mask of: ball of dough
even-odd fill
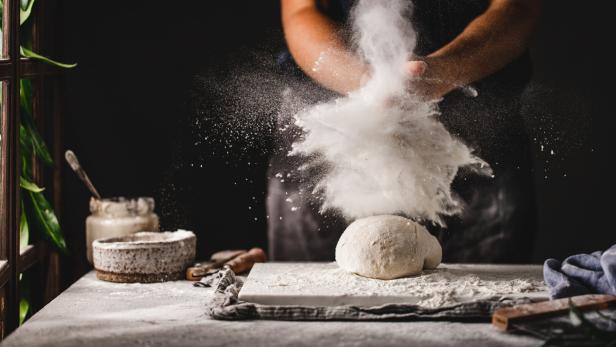
[[[407,218],[391,215],[379,215],[356,220],[348,226],[341,236],[337,244],[335,257],[338,265],[345,270],[366,277],[380,279],[391,279],[418,274],[424,269],[434,269],[440,264],[442,257],[442,249],[437,239],[433,236],[421,225]]]

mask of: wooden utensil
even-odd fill
[[[610,295],[589,294],[567,298],[522,305],[496,310],[492,317],[492,324],[497,328],[501,330],[509,330],[514,328],[517,323],[559,315],[568,312],[570,308],[569,300],[579,309],[583,311],[588,310],[598,310],[607,308],[616,304],[616,296]]]
[[[260,262],[265,262],[267,259],[266,255],[263,249],[259,248],[251,248],[248,252],[241,254],[229,261],[225,263],[224,267],[229,267],[234,273],[239,274],[247,271],[251,269],[254,264]]]
[[[213,254],[209,262],[204,262],[198,263],[193,266],[188,268],[186,272],[186,280],[197,281],[207,275],[215,273],[224,267],[228,267],[237,274],[245,272],[251,269],[254,264],[258,262],[265,262],[267,259],[266,255],[263,249],[259,248],[253,248],[248,251],[244,250],[229,250],[218,252]]]
[[[226,250],[213,253],[209,261],[203,262],[199,262],[190,267],[186,271],[186,280],[197,281],[212,271],[221,268],[224,264],[238,256],[248,252],[245,250]]]

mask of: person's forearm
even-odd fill
[[[479,80],[499,70],[514,59],[523,53],[527,46],[539,13],[538,0],[493,0],[487,11],[471,22],[461,34],[456,37],[453,41],[426,57],[431,77],[445,81],[447,91]]]
[[[284,31],[288,47],[295,61],[306,74],[327,88],[343,94],[359,88],[362,77],[367,70],[366,66],[346,47],[340,38],[336,24],[318,9],[314,0],[282,0],[282,18]]]

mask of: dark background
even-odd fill
[[[74,150],[103,195],[156,196],[157,202],[168,200],[165,182],[184,179],[169,174],[182,155],[178,146],[185,141],[196,103],[202,103],[203,80],[215,75],[220,82],[227,73],[231,79],[233,66],[258,53],[259,59],[267,61],[282,43],[277,1],[195,1],[174,4],[140,1],[119,3],[71,1],[64,3],[59,31],[62,42],[61,57],[67,61],[77,61],[80,65],[66,74],[67,104],[64,119],[65,146]],[[533,138],[539,229],[534,245],[533,261],[540,262],[547,257],[562,258],[573,253],[604,249],[616,241],[616,234],[605,227],[606,206],[596,197],[601,190],[598,185],[606,175],[597,165],[596,156],[604,154],[591,136],[598,126],[591,114],[596,97],[593,71],[600,70],[591,52],[597,51],[590,37],[590,19],[574,2],[544,1],[543,16],[531,48],[535,68],[534,81],[526,96],[527,103],[525,115],[529,132]],[[263,199],[265,192],[264,165],[246,171],[246,166],[227,164],[224,159],[206,165],[198,171],[208,192],[199,198],[195,209],[184,217],[196,216],[205,223],[204,230],[197,230],[201,256],[212,250],[233,247],[266,246]],[[61,218],[71,253],[67,261],[66,279],[68,283],[89,269],[85,259],[84,221],[88,213],[88,192],[65,165],[64,191],[65,199],[64,214]],[[240,153],[243,161],[248,156],[263,161],[263,155],[257,150]],[[181,220],[163,217],[163,228],[176,227]],[[549,153],[550,148],[557,152],[553,157]],[[160,206],[169,211],[174,207]]]

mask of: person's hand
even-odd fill
[[[417,95],[430,101],[434,100],[438,100],[455,88],[454,84],[450,82],[448,77],[443,71],[438,62],[427,57],[423,60],[413,60],[406,62],[405,71],[408,75],[408,92]]]
[[[451,91],[459,87],[447,76],[451,76],[451,73],[446,73],[443,65],[436,59],[426,57],[421,60],[411,60],[407,62],[404,67],[404,73],[407,74],[407,93],[419,96],[422,100],[429,101],[437,101]],[[368,83],[372,77],[370,71],[366,69],[360,79],[360,86],[362,87]],[[387,100],[387,104],[396,104],[396,100],[399,96]]]

